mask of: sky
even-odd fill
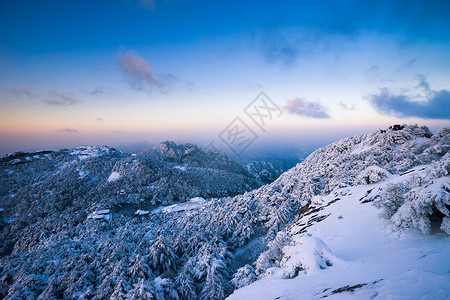
[[[308,149],[321,146],[347,136],[369,132],[396,124],[413,124],[426,125],[433,131],[450,124],[450,4],[446,1],[225,1],[122,0],[100,1],[44,1],[0,0],[0,156],[15,151],[74,147],[85,144],[120,146],[142,141],[155,143],[170,140],[229,148],[238,155],[251,148],[254,141],[273,145],[285,143]]]

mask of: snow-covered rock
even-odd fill
[[[283,247],[282,251],[283,253],[283,257],[280,263],[280,267],[283,271],[284,278],[293,278],[299,275],[299,273],[314,273],[332,266],[339,260],[331,251],[325,243],[320,238],[305,236],[295,236],[290,244]]]
[[[112,172],[110,176],[108,177],[107,181],[110,182],[116,181],[120,179],[123,176],[118,172]]]

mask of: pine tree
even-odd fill
[[[132,300],[151,300],[155,299],[151,285],[146,280],[142,279],[141,280],[133,285],[133,289],[128,293],[127,298],[127,299]]]
[[[151,247],[149,250],[149,255],[150,265],[154,271],[158,274],[162,274],[167,271],[176,269],[177,257],[170,245],[162,235],[160,235],[155,243]]]

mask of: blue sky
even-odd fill
[[[263,90],[285,113],[269,122],[264,130],[253,128],[261,141],[279,141],[306,147],[315,147],[352,134],[371,131],[397,123],[416,123],[426,125],[433,130],[450,125],[450,3],[446,1],[339,1],[246,2],[230,1],[221,3],[212,1],[0,1],[0,122],[1,154],[19,150],[68,147],[84,144],[100,144],[119,145],[145,140],[156,142],[168,139],[205,144],[212,140],[237,116],[250,126],[255,126],[243,110]]]

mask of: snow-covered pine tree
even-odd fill
[[[232,283],[236,289],[239,288],[246,286],[252,283],[257,280],[257,277],[255,273],[255,269],[250,265],[246,264],[246,265],[238,269],[236,273],[233,276]]]
[[[148,258],[150,262],[151,267],[156,274],[160,275],[167,271],[174,270],[176,267],[177,261],[178,259],[172,248],[170,244],[163,235],[159,235],[158,239],[156,241],[149,250]]]
[[[202,288],[200,292],[200,299],[205,300],[217,300],[224,299],[227,294],[228,284],[226,268],[225,264],[222,260],[211,257],[207,267],[206,278]]]
[[[155,298],[153,295],[153,291],[151,286],[149,282],[143,279],[141,279],[141,280],[133,285],[133,289],[128,293],[127,298],[127,299],[132,300],[154,300]]]
[[[193,277],[195,276],[190,271],[193,270],[194,266],[193,262],[194,258],[190,258],[184,265],[179,272],[176,278],[175,283],[176,287],[181,298],[188,300],[192,299],[193,300],[197,299],[197,295],[194,281]]]

